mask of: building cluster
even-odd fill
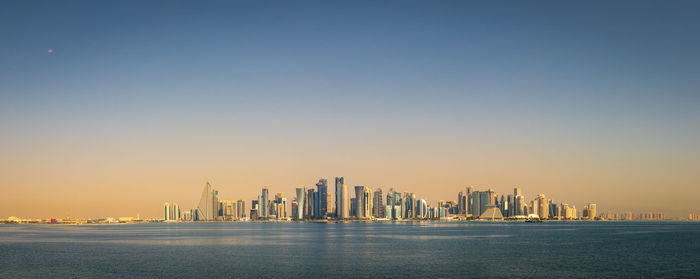
[[[245,208],[245,201],[240,199],[236,201],[230,200],[219,200],[219,190],[213,188],[208,181],[204,187],[200,200],[196,208],[182,212],[177,203],[170,203],[166,202],[164,205],[164,221],[168,222],[185,221],[234,221],[246,219]]]
[[[245,201],[220,200],[218,190],[213,188],[208,181],[205,185],[197,207],[183,212],[177,203],[164,203],[164,220],[168,222],[173,221],[228,221],[251,220],[307,220],[340,219],[431,219],[450,218],[492,220],[537,218],[574,220],[598,218],[596,204],[592,203],[584,206],[580,218],[575,206],[564,203],[556,203],[542,194],[528,201],[519,188],[514,188],[513,193],[499,196],[493,189],[475,190],[472,185],[457,193],[457,200],[447,201],[441,200],[433,207],[424,199],[419,198],[415,193],[395,191],[392,187],[385,194],[382,189],[359,185],[350,190],[343,177],[335,177],[335,190],[329,188],[327,179],[320,179],[313,187],[307,188],[303,186],[296,188],[295,194],[290,203],[282,192],[278,193],[271,197],[268,187],[263,187],[260,195],[250,203],[250,209],[246,210]],[[354,188],[354,196],[350,196]]]

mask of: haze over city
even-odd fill
[[[599,211],[663,212],[672,218],[700,212],[700,93],[700,34],[697,2],[660,6],[651,1],[576,3],[482,3],[397,1],[344,3],[310,2],[306,5],[277,1],[274,8],[259,3],[121,2],[21,2],[0,3],[0,159],[0,218],[17,215],[25,218],[130,216],[161,217],[163,201],[176,201],[184,208],[196,207],[205,181],[211,181],[225,199],[253,201],[264,186],[292,197],[297,186],[311,187],[321,178],[346,177],[346,184],[413,192],[435,205],[438,200],[454,200],[466,185],[507,194],[519,186],[528,200],[543,192],[553,200],[582,206],[595,201]]]

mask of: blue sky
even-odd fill
[[[387,164],[406,148],[415,160],[444,162],[452,156],[487,161],[497,157],[541,163],[543,170],[554,164],[574,169],[586,160],[591,173],[568,178],[582,181],[566,189],[561,182],[531,180],[533,191],[575,196],[582,183],[599,183],[596,189],[619,189],[616,194],[641,188],[638,203],[629,202],[610,209],[660,210],[671,207],[680,215],[691,209],[691,199],[699,199],[697,166],[700,153],[700,33],[697,1],[488,1],[297,1],[196,2],[192,1],[6,1],[0,4],[0,127],[5,131],[0,137],[6,171],[16,173],[42,165],[34,161],[18,163],[19,156],[72,161],[54,153],[65,150],[127,150],[142,154],[147,150],[187,149],[202,153],[204,145],[224,149],[238,145],[240,158],[274,155],[308,163],[310,170],[328,171],[313,164],[319,150],[365,149],[379,167]],[[498,169],[513,180],[489,182],[488,176],[461,176],[445,179],[445,193],[458,190],[460,183],[502,183],[500,193],[518,181],[520,174]],[[667,181],[674,195],[686,193],[688,198],[651,204],[659,181]],[[330,152],[335,160],[363,161],[359,154]],[[605,181],[587,181],[596,175],[608,177],[619,166],[620,175]],[[452,171],[467,170],[474,166],[457,162],[447,168]],[[651,169],[663,174],[640,187]],[[423,188],[407,180],[396,183],[418,192]],[[284,171],[272,168],[266,175],[285,180]],[[27,180],[18,173],[0,186]],[[251,197],[260,185],[253,185],[249,193],[240,186],[232,187]],[[339,171],[363,173],[349,165],[337,165]],[[591,194],[586,200],[608,200]],[[290,193],[295,185],[279,185]],[[378,183],[371,174],[364,183]],[[119,153],[110,155],[115,160],[125,159]],[[48,188],[63,189],[63,181]],[[424,166],[403,166],[408,170]],[[434,200],[442,197],[425,193]]]

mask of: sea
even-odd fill
[[[218,223],[152,223],[121,225],[0,225],[0,278],[510,278],[700,278],[700,222],[552,222],[536,223],[514,222],[415,222],[283,223],[261,222]]]

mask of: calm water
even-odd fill
[[[603,278],[700,278],[700,224],[676,222],[599,222],[530,224],[526,223],[417,223],[357,223],[335,224],[297,223],[146,224],[102,226],[0,225],[0,278],[29,277],[199,277],[322,278],[326,277],[387,278]]]

